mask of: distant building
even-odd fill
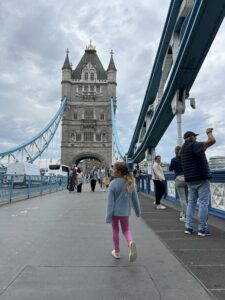
[[[225,156],[217,156],[213,157],[210,157],[209,160],[209,165],[210,169],[221,169],[225,168]]]

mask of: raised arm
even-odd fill
[[[206,133],[208,137],[208,140],[203,143],[203,149],[205,150],[211,146],[212,145],[216,143],[216,140],[212,133],[213,128],[207,128]]]

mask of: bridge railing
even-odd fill
[[[64,176],[37,176],[15,175],[0,175],[0,204],[6,203],[10,203],[14,201],[31,198],[31,197],[38,196],[49,193],[62,190],[66,188],[68,183],[68,178]]]
[[[210,197],[209,214],[225,219],[225,170],[212,170],[212,177],[210,181],[210,188],[211,192]],[[180,206],[179,199],[175,189],[175,178],[174,173],[169,172],[165,174],[165,182],[166,192],[164,198],[165,199],[174,203],[175,205]],[[155,195],[154,190],[154,184],[151,175],[142,175],[140,185],[141,191],[151,195]]]

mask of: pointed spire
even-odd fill
[[[63,65],[62,70],[67,69],[72,70],[68,55],[69,53],[69,51],[67,47],[66,53],[66,57]]]
[[[109,64],[107,71],[112,70],[117,71],[116,66],[115,68],[115,64],[113,59],[113,55],[114,53],[112,49],[110,53],[111,55],[111,56]]]

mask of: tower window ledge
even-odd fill
[[[96,121],[98,120],[94,119],[83,119],[85,118],[81,119],[83,123],[92,123],[96,124]]]

